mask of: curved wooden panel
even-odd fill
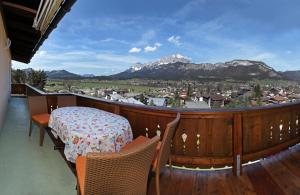
[[[77,98],[77,106],[84,106],[93,107],[121,115],[127,118],[131,125],[133,130],[134,138],[142,135],[152,137],[158,134],[162,136],[167,123],[173,120],[176,116],[177,111],[181,113],[181,120],[172,143],[172,158],[175,165],[190,167],[208,168],[215,167],[233,166],[234,173],[238,175],[241,173],[241,163],[260,159],[281,151],[300,142],[300,103],[296,103],[257,108],[205,110],[197,109],[199,110],[176,109],[142,106],[109,101],[96,98],[74,94]],[[48,107],[57,105],[57,96],[64,94],[46,94],[27,85],[27,95],[47,95]]]

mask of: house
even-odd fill
[[[150,97],[148,100],[148,105],[161,106],[167,106],[167,100],[164,98],[156,98]]]
[[[208,104],[204,101],[186,101],[184,107],[184,108],[199,109],[208,109],[210,108]]]

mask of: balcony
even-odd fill
[[[300,114],[300,104],[292,104],[243,110],[185,110],[163,109],[104,101],[94,98],[77,95],[77,105],[94,107],[125,116],[129,121],[133,129],[134,137],[141,135],[152,137],[159,132],[162,134],[166,124],[178,110],[182,113],[182,118],[172,145],[172,155],[173,161],[177,167],[171,179],[167,168],[163,173],[161,179],[161,194],[289,194],[300,194],[300,145],[296,145],[300,142],[299,118]],[[5,124],[0,136],[1,151],[2,155],[0,171],[2,176],[0,184],[1,190],[7,194],[18,194],[28,192],[28,194],[75,194],[76,179],[59,153],[53,149],[53,143],[49,136],[45,136],[45,143],[43,147],[38,146],[37,128],[33,130],[34,135],[29,139],[28,134],[28,117],[26,99],[13,97],[9,104]],[[37,95],[47,95],[49,113],[56,105],[56,97],[62,94],[46,94],[28,85],[12,85],[12,94]],[[154,180],[152,178],[147,194],[155,194]]]

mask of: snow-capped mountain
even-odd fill
[[[143,79],[160,79],[171,80],[186,79],[191,80],[210,79],[216,80],[231,79],[238,80],[261,79],[278,79],[283,78],[283,75],[272,68],[263,62],[258,61],[246,60],[234,60],[226,62],[214,63],[202,63],[198,64],[196,63],[192,63],[188,57],[183,56],[179,54],[175,54],[175,55],[164,57],[154,62],[146,63],[145,64],[137,63],[127,70],[118,74],[110,76],[115,79],[145,78]]]
[[[144,63],[146,64],[138,63],[135,64],[128,70],[132,72],[139,71],[144,68],[154,68],[163,65],[177,63],[190,63],[190,59],[189,58],[184,56],[180,54],[173,54],[173,55],[165,57],[163,57],[160,59],[154,62]]]

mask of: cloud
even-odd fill
[[[193,11],[198,9],[199,7],[205,3],[206,3],[207,0],[191,0],[193,1],[189,1],[189,2],[174,14],[179,17],[184,17],[188,15]]]
[[[181,37],[179,36],[174,36],[174,35],[168,38],[168,40],[169,42],[176,45],[177,46],[179,46],[181,44],[180,41]]]
[[[141,35],[140,41],[139,39],[136,43],[138,46],[149,44],[150,41],[154,39],[156,35],[156,31],[152,30],[149,30],[147,31]]]
[[[257,55],[252,57],[252,59],[262,61],[266,60],[270,60],[276,57],[277,56],[273,53],[269,52],[261,52],[263,53],[258,53]]]
[[[38,56],[43,56],[47,55],[47,51],[41,50],[42,51],[37,51],[36,54]]]
[[[153,52],[157,50],[158,48],[162,46],[162,44],[157,42],[157,43],[154,44],[154,46],[147,46],[144,48],[144,52],[148,53],[149,52]]]
[[[129,52],[130,53],[139,53],[141,50],[141,48],[134,47],[130,49]]]
[[[147,58],[132,56],[134,55],[125,55],[111,51],[105,50],[81,50],[59,51],[47,51],[41,50],[33,57],[30,64],[25,64],[13,61],[13,68],[18,68],[22,69],[30,67],[35,69],[52,70],[64,69],[73,72],[82,74],[85,73],[92,73],[96,75],[107,75],[125,70],[134,64],[138,62],[146,62],[152,60]],[[114,71],[111,70],[114,69]]]
[[[146,59],[137,57],[130,55],[123,55],[108,53],[100,53],[96,55],[96,57],[97,61],[104,62],[109,65],[114,64],[116,65],[121,64],[121,65],[125,63],[126,64],[130,64],[128,65],[139,62],[147,61]]]

